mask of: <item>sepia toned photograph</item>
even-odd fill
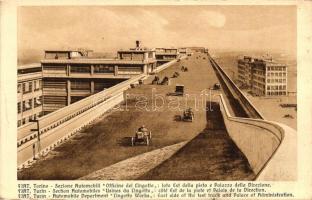
[[[297,181],[297,5],[129,5],[59,6],[18,6],[17,12],[17,176],[18,180],[134,180],[147,181],[154,180],[173,181],[177,180],[228,181]]]

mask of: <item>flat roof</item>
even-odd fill
[[[25,69],[34,68],[41,67],[41,63],[29,63],[31,64],[20,65],[19,64],[18,69]]]
[[[41,63],[56,63],[60,64],[64,63],[69,64],[67,63],[80,64],[140,64],[153,63],[157,61],[155,60],[148,60],[148,62],[144,62],[143,60],[130,60],[112,59],[91,59],[85,58],[83,59],[47,59],[41,60]]]
[[[178,48],[171,47],[169,48],[163,47],[165,48],[156,48],[156,50],[161,49],[165,49],[174,50],[178,50]]]
[[[53,49],[47,49],[43,51],[48,52],[77,52],[88,51],[89,52],[94,50],[84,49],[57,49],[59,50]]]
[[[116,52],[121,53],[128,53],[126,52],[131,53],[136,53],[151,52],[156,50],[152,50],[148,49],[150,50],[138,49],[131,49],[129,50],[119,50]]]

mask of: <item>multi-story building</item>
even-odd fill
[[[18,81],[17,86],[17,108],[18,112],[17,117],[17,126],[19,127],[26,124],[31,120],[33,120],[39,117],[43,114],[42,105],[42,69],[40,63],[36,63],[34,64],[25,65],[21,66],[18,66],[18,73],[17,77]]]
[[[125,51],[121,50],[117,52],[119,58],[115,59],[92,58],[81,51],[76,50],[60,51],[56,50],[52,51],[45,51],[45,59],[41,61],[43,73],[43,91],[44,101],[43,110],[45,114],[52,112],[93,94],[103,90],[139,74],[152,72],[156,68],[155,51],[141,48],[138,40],[136,48]]]
[[[286,65],[274,62],[272,59],[262,59],[247,57],[245,55],[244,59],[238,60],[238,79],[240,83],[244,84],[249,87],[254,95],[261,96],[280,96],[287,95],[287,67]]]
[[[179,53],[177,48],[156,48],[156,54],[157,66],[159,66],[176,59],[179,57]]]
[[[238,81],[242,86],[246,88],[250,88],[252,83],[251,68],[251,63],[252,63],[254,59],[252,57],[248,56],[244,56],[244,58],[238,60]]]

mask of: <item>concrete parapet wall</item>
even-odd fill
[[[257,109],[249,100],[244,94],[236,85],[222,68],[216,63],[208,53],[208,56],[212,66],[216,69],[217,73],[220,75],[221,79],[220,81],[222,81],[226,86],[229,90],[234,99],[238,100],[238,101],[241,105],[242,109],[243,108],[250,118],[264,119],[264,118],[260,112]]]
[[[220,108],[225,124],[228,133],[239,148],[244,154],[248,160],[251,167],[257,176],[256,175],[256,180],[276,181],[294,180],[296,179],[296,137],[296,132],[292,129],[284,125],[260,119],[256,119],[232,117],[229,112],[222,95],[220,95]]]

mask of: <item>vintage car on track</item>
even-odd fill
[[[186,121],[191,122],[194,120],[194,113],[192,109],[193,108],[190,108],[186,109],[183,113],[182,117],[182,121]]]
[[[150,145],[151,141],[151,131],[149,131],[143,126],[141,127],[135,132],[135,136],[133,137],[131,137],[131,145],[134,146],[138,144],[142,144],[148,146]]]

